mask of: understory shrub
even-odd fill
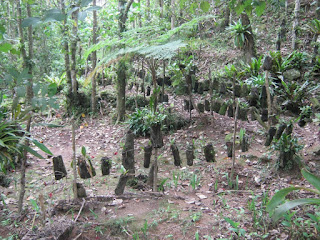
[[[174,113],[168,108],[164,108],[162,104],[159,107],[159,112],[155,115],[148,107],[140,108],[136,109],[136,111],[129,115],[128,123],[130,128],[136,135],[141,136],[145,136],[150,134],[150,129],[151,123],[158,122],[162,124],[162,130],[166,132],[173,131],[180,129],[188,124],[188,120],[184,119],[180,114]]]

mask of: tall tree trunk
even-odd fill
[[[29,51],[28,50],[29,57],[25,49],[25,43],[23,34],[22,23],[22,13],[21,8],[20,1],[17,1],[18,19],[18,28],[20,40],[21,48],[21,53],[23,60],[23,66],[28,69],[28,74],[32,75],[32,69],[33,47],[33,36],[32,25],[28,29],[28,45]],[[23,157],[21,166],[20,189],[18,204],[18,211],[20,215],[23,207],[23,202],[25,191],[25,176],[27,160],[27,152],[26,149],[23,153]],[[29,77],[28,82],[26,96],[26,101],[27,105],[30,105],[32,100],[33,95],[32,84],[32,77]],[[27,124],[26,131],[28,135],[31,127],[31,114],[29,117]],[[27,4],[27,13],[28,17],[31,17],[31,9],[29,4]],[[24,144],[27,146],[29,145],[29,141],[30,140],[26,139]]]
[[[91,104],[91,110],[92,112],[96,112],[96,74],[94,74],[94,76],[92,78],[92,87]],[[97,42],[97,11],[93,11],[93,30],[92,43],[94,46]],[[96,68],[97,56],[97,52],[95,51],[93,51],[92,56],[92,69],[94,69]],[[96,6],[96,0],[93,0],[93,6]]]
[[[147,15],[147,20],[150,20],[150,0],[146,0],[146,5],[147,11],[146,9]]]
[[[223,22],[221,28],[221,30],[223,30],[227,27],[229,26],[230,20],[230,9],[228,5],[229,4],[227,4],[224,10],[224,17]]]
[[[314,64],[316,62],[316,58],[318,54],[319,46],[317,42],[319,35],[320,34],[315,33],[313,37],[314,48],[313,52],[312,63]],[[320,0],[317,0],[316,3],[316,19],[320,20]]]
[[[117,75],[117,122],[120,122],[125,120],[125,98],[126,78],[126,71],[125,60],[123,59],[121,59],[118,64]]]
[[[175,27],[175,0],[171,0],[171,9],[172,13],[171,18],[171,29],[174,29]]]
[[[139,24],[138,22],[140,29],[142,26],[142,21],[141,16],[142,18],[140,11],[138,14],[138,20]],[[141,5],[141,0],[138,0],[138,3],[140,7]]]
[[[125,99],[126,77],[126,70],[125,61],[121,59],[118,65],[117,76],[117,122],[122,121],[124,121],[125,117]],[[133,0],[128,0],[130,1],[126,4],[126,0],[119,0],[118,7],[120,13],[119,16],[118,26],[119,28],[119,36],[120,40],[122,38],[122,34],[126,29],[126,21],[128,17],[128,13],[131,6],[133,2]]]
[[[78,85],[76,77],[76,56],[78,37],[78,16],[79,10],[77,10],[72,13],[72,18],[73,22],[72,26],[72,31],[71,50],[71,71],[72,91],[72,97],[73,99],[77,98],[78,89]]]
[[[72,157],[73,167],[73,187],[74,199],[77,199],[78,197],[77,179],[76,161],[76,148],[75,131],[75,121],[73,117],[72,122],[72,149],[73,153]]]
[[[297,33],[299,22],[299,18],[300,4],[300,0],[295,0],[294,18],[293,24],[292,35],[292,49],[295,50],[296,50],[298,46],[297,41]]]
[[[18,29],[20,41],[20,50],[23,60],[23,67],[26,68],[28,67],[27,54],[26,50],[25,49],[25,44],[23,32],[22,25],[22,14],[20,2],[19,0],[17,2],[17,10],[18,14],[17,19],[18,25]]]
[[[21,163],[20,182],[20,189],[18,203],[18,213],[21,214],[23,209],[23,203],[25,192],[25,182],[26,174],[27,156],[27,152],[25,149],[23,152],[23,155]],[[31,128],[31,117],[29,114],[29,118],[27,124],[26,131],[26,133],[28,136]],[[27,146],[29,146],[29,141],[27,138],[24,143]],[[29,135],[28,137],[30,137]]]
[[[246,39],[243,48],[245,60],[247,63],[250,63],[252,58],[256,56],[255,42],[253,34],[252,27],[251,26],[246,30],[248,31],[244,34]],[[248,16],[246,13],[242,13],[241,16],[241,21],[244,26],[246,26],[250,25],[250,21]]]
[[[28,28],[28,61],[28,73],[29,73],[31,77],[28,80],[27,92],[26,93],[27,97],[26,97],[28,105],[29,104],[31,104],[31,101],[33,97],[33,81],[32,77],[33,69],[33,62],[32,64],[33,56],[33,29],[31,24]],[[30,18],[32,17],[31,13],[31,9],[29,4],[27,4],[27,14],[28,18]]]
[[[160,10],[160,18],[163,18],[164,8],[164,1],[163,0],[159,0]]]
[[[67,18],[66,16],[63,22],[63,26],[62,30],[63,40],[64,56],[65,64],[66,77],[68,86],[68,92],[67,96],[71,96],[72,92],[72,83],[70,67],[69,47],[69,45],[67,39],[66,41],[68,29],[67,24]],[[61,6],[61,11],[64,16],[65,14],[65,5],[64,0],[61,0],[60,4]]]

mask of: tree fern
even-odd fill
[[[101,41],[95,45],[91,46],[84,54],[83,62],[85,61],[90,54],[94,51],[104,48],[115,48],[125,46],[129,48],[123,52],[132,52],[130,48],[134,48],[141,46],[151,46],[164,45],[168,42],[176,42],[172,39],[187,39],[183,36],[186,36],[191,33],[198,24],[198,23],[208,19],[212,19],[215,17],[212,15],[207,15],[205,16],[197,17],[185,23],[180,26],[168,31],[166,25],[162,26],[150,26],[129,30],[123,33],[123,38],[119,39],[118,37],[112,38],[108,38],[103,41]],[[110,55],[120,55],[119,50],[115,50]],[[105,63],[110,56],[103,57]]]

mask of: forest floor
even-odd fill
[[[54,180],[52,157],[41,160],[30,156],[27,172],[27,184],[25,200],[26,212],[21,219],[16,217],[19,182],[19,171],[11,173],[11,177],[17,181],[8,188],[0,188],[5,200],[2,204],[0,236],[4,238],[11,236],[37,236],[44,228],[42,222],[55,234],[53,224],[57,224],[64,227],[70,224],[74,226],[71,237],[62,239],[238,239],[299,239],[303,231],[310,235],[317,236],[316,228],[308,226],[277,224],[273,223],[265,211],[265,203],[272,197],[276,190],[293,185],[308,185],[298,171],[276,171],[277,154],[264,146],[266,137],[261,126],[255,121],[238,121],[238,129],[244,128],[250,140],[249,152],[242,152],[237,147],[235,173],[238,180],[238,188],[229,188],[232,159],[227,157],[225,142],[226,136],[233,132],[234,119],[216,114],[205,113],[200,116],[193,109],[192,124],[174,133],[164,136],[164,146],[159,152],[159,182],[163,182],[164,190],[154,194],[147,185],[142,183],[144,190],[136,190],[127,185],[124,196],[114,196],[114,190],[120,175],[122,149],[127,125],[114,125],[108,116],[101,116],[94,118],[82,117],[76,132],[77,154],[81,153],[81,147],[85,146],[98,175],[91,179],[81,180],[89,197],[84,201],[74,202],[72,188],[72,138],[70,120],[58,113],[51,119],[38,119],[39,122],[49,122],[62,125],[62,128],[50,128],[43,126],[33,126],[32,131],[34,137],[45,144],[55,156],[62,155],[68,174],[67,178],[58,181]],[[313,123],[308,123],[305,128],[294,125],[294,133],[305,146],[300,153],[303,162],[314,172],[319,172],[320,166],[319,158],[313,153],[315,147],[320,145],[318,133],[320,127]],[[148,144],[149,138],[140,137],[135,139],[135,149],[136,175],[148,175],[149,170],[143,167],[144,154],[143,147]],[[179,149],[182,160],[182,167],[174,167],[170,146],[171,139],[174,139]],[[195,161],[192,167],[186,165],[186,144],[193,138],[195,149]],[[203,146],[213,142],[216,153],[214,164],[204,161]],[[112,159],[111,175],[102,176],[100,169],[100,160],[104,155]],[[170,96],[169,102],[174,103],[175,109],[187,118],[189,114],[182,109],[183,98]],[[41,220],[39,197],[41,193],[44,197],[46,213],[45,221]],[[304,191],[292,195],[292,197],[312,197]],[[73,207],[68,208],[72,203]]]

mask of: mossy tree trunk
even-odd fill
[[[171,18],[171,30],[175,28],[175,0],[171,0],[171,11],[172,9]]]
[[[256,57],[256,52],[254,36],[253,33],[251,25],[247,30],[248,31],[244,34],[246,40],[243,47],[244,57],[245,61],[248,63],[252,62],[251,61],[251,58]],[[251,24],[248,16],[246,13],[242,13],[241,16],[241,21],[244,26],[248,26]]]
[[[125,98],[126,76],[126,71],[125,62],[122,58],[118,64],[117,75],[117,122],[121,122],[124,121],[125,117]],[[125,0],[119,0],[118,5],[119,15],[118,24],[119,32],[119,36],[120,40],[122,37],[122,33],[125,32],[126,28],[126,22],[128,17],[128,13],[131,6],[133,2],[133,0],[129,0],[128,2]]]
[[[91,81],[92,85],[91,100],[91,110],[93,113],[96,112],[96,74],[94,74]],[[97,11],[93,11],[93,24],[92,39],[92,43],[94,46],[97,42]],[[93,51],[92,54],[92,65],[93,71],[96,67],[97,57],[97,51]],[[93,0],[93,5],[95,8],[96,4],[96,0]]]
[[[28,56],[25,48],[25,44],[23,31],[22,26],[22,12],[21,8],[20,1],[17,1],[17,17],[18,29],[20,40],[21,45],[20,49],[23,60],[23,67],[27,69],[29,74],[32,75],[33,65],[32,67],[33,53],[33,30],[32,26],[28,26]],[[25,183],[27,159],[27,151],[24,149],[21,166],[20,181],[20,186],[21,186],[19,194],[18,205],[18,213],[20,214],[22,213],[24,196],[25,194]],[[27,105],[31,105],[31,103],[33,96],[33,81],[31,76],[28,80],[26,92],[26,101]],[[26,131],[28,135],[30,133],[31,125],[31,116],[29,113],[29,117],[27,122]],[[31,18],[31,6],[27,3],[27,16]],[[29,146],[29,141],[27,138],[24,143],[27,146]]]
[[[72,92],[72,97],[73,99],[77,99],[78,91],[78,84],[76,76],[77,72],[77,67],[76,56],[77,52],[78,34],[78,17],[79,9],[78,9],[72,13],[72,18],[73,22],[72,26],[72,30],[71,49],[70,47],[71,53],[71,72]],[[80,7],[78,6],[73,6],[76,7]]]
[[[67,40],[68,31],[67,18],[65,18],[63,22],[62,32],[63,38],[62,37],[63,44],[64,56],[65,66],[66,76],[68,88],[68,92],[67,97],[70,97],[72,94],[72,84],[70,66],[69,48],[69,44]],[[61,8],[61,12],[65,15],[65,5],[64,0],[61,0],[60,4]],[[72,99],[68,99],[69,103],[71,100]]]
[[[300,2],[300,0],[295,0],[294,18],[293,22],[292,35],[292,49],[295,50],[296,50],[298,46],[297,37],[299,21]]]
[[[123,148],[122,155],[122,164],[128,172],[129,173],[134,175],[135,171],[134,162],[134,133],[130,130],[129,129],[126,135],[125,144]]]
[[[126,78],[126,67],[125,60],[123,59],[121,59],[118,64],[117,75],[117,122],[121,122],[125,120],[125,98]]]

